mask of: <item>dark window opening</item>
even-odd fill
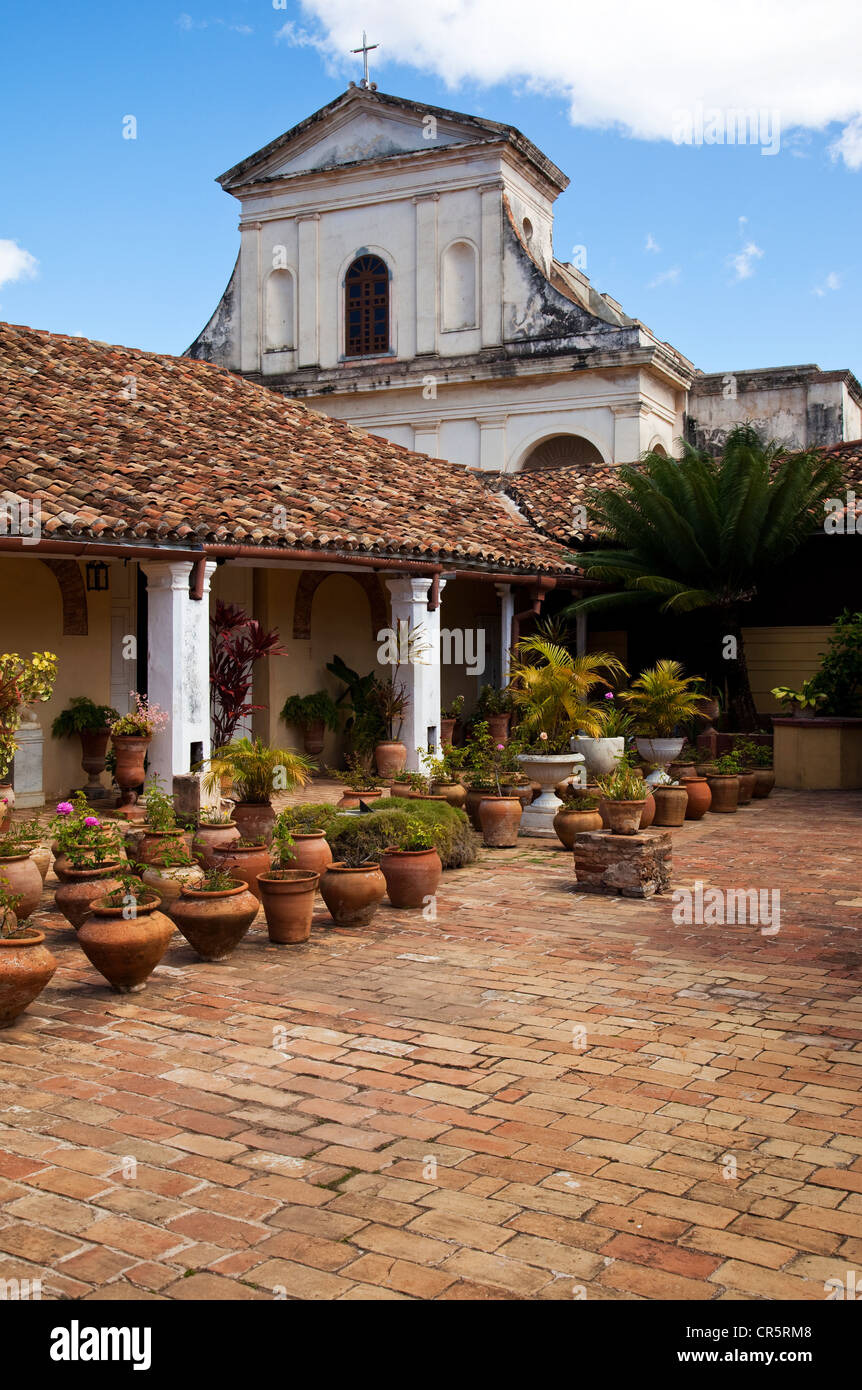
[[[345,281],[346,289],[346,356],[358,356],[389,352],[389,274],[386,266],[377,256],[365,255],[354,261],[348,270]]]

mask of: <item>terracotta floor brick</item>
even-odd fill
[[[640,902],[573,894],[571,858],[549,843],[527,840],[443,879],[436,923],[383,905],[368,928],[333,932],[319,905],[310,941],[297,951],[272,948],[259,921],[224,969],[198,961],[177,938],[142,995],[119,1001],[88,966],[46,892],[41,917],[60,965],[50,985],[0,1043],[0,1265],[52,1272],[55,1296],[88,1299],[206,1298],[315,1299],[564,1300],[579,1283],[597,1300],[822,1298],[827,1271],[862,1265],[862,931],[857,879],[862,794],[777,793],[731,817],[710,816],[673,832],[676,883],[781,888],[783,926],[773,939],[741,927],[677,927],[668,896]],[[332,801],[338,790],[321,779],[302,795]],[[732,1182],[721,1174],[728,1153],[739,1165]],[[573,1048],[573,1028],[583,1026],[587,1045]],[[273,1047],[275,1026],[286,1029],[283,1047]]]

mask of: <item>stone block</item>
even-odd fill
[[[669,891],[672,869],[672,836],[668,829],[645,829],[633,835],[619,835],[607,830],[582,832],[575,837],[573,854],[578,891],[615,894],[633,898],[644,898]]]

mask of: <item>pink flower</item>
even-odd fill
[[[504,749],[504,745],[500,743],[496,745],[497,751],[503,751]]]
[[[548,736],[546,732],[542,731],[539,735],[540,740],[547,740]]]
[[[56,810],[58,814],[64,816],[73,814],[74,808],[70,802],[64,801],[57,804]]]
[[[612,691],[606,691],[604,697],[607,700],[613,700],[614,696]]]
[[[100,823],[98,819],[92,816],[87,816],[84,821],[84,824],[86,827],[97,828]]]

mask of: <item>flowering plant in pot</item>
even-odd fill
[[[385,879],[388,896],[393,907],[401,909],[416,909],[426,905],[434,898],[442,873],[442,862],[436,847],[432,826],[408,815],[405,826],[399,833],[395,844],[386,848],[380,860],[380,868]]]
[[[10,767],[18,746],[15,734],[21,723],[21,706],[48,701],[52,694],[57,672],[57,656],[49,651],[31,653],[29,658],[22,657],[17,653],[0,653],[0,786],[7,786]]]
[[[279,717],[288,725],[302,730],[305,754],[312,756],[320,754],[323,750],[326,730],[336,732],[340,724],[340,712],[332,696],[324,689],[302,696],[294,694],[286,698]]]
[[[81,831],[65,832],[70,836],[55,860],[54,871],[60,882],[54,893],[55,905],[77,931],[93,901],[99,900],[118,887],[126,868],[118,838],[112,828],[102,826],[97,817],[85,816]],[[65,839],[62,828],[59,837]],[[77,795],[83,801],[83,792]]]
[[[169,723],[169,715],[155,703],[133,691],[135,706],[133,710],[119,717],[110,724],[111,743],[116,762],[114,775],[121,792],[123,806],[131,806],[136,803],[139,790],[143,785],[146,777],[146,754],[153,737]]]
[[[57,962],[44,945],[45,936],[26,921],[20,897],[9,890],[0,878],[0,1029],[9,1026],[43,990],[56,971]]]
[[[71,801],[62,801],[57,804],[56,813],[49,825],[54,837],[52,848],[55,854],[54,873],[63,883],[69,870],[80,871],[89,867],[98,868],[119,862],[124,856],[115,827],[94,815],[83,791],[77,791]]]
[[[241,834],[249,838],[261,837],[270,843],[275,816],[270,799],[275,792],[289,792],[308,783],[313,766],[306,757],[291,750],[269,746],[262,739],[245,737],[214,750],[209,760],[209,770],[202,781],[208,794],[219,793],[223,776],[232,778],[235,802],[234,817]]]
[[[649,788],[639,774],[627,765],[623,765],[614,772],[597,781],[604,802],[610,830],[618,834],[634,834],[639,830]]]
[[[251,891],[246,881],[225,867],[205,871],[199,885],[185,885],[169,908],[171,919],[199,957],[211,962],[223,961],[229,957],[250,928],[259,910],[259,897]]]
[[[679,754],[685,742],[684,737],[674,737],[674,731],[678,725],[692,720],[697,714],[702,693],[703,681],[698,677],[684,677],[682,663],[662,658],[654,667],[644,671],[622,696],[635,720],[639,733],[635,744],[642,759],[663,771]],[[655,773],[651,773],[648,780],[657,781]]]
[[[105,760],[111,724],[119,718],[118,711],[110,706],[96,703],[87,696],[73,697],[68,706],[54,720],[51,727],[52,736],[56,738],[79,737],[82,751],[82,766],[88,777],[85,793],[91,801],[108,795],[98,779],[105,768]]]

